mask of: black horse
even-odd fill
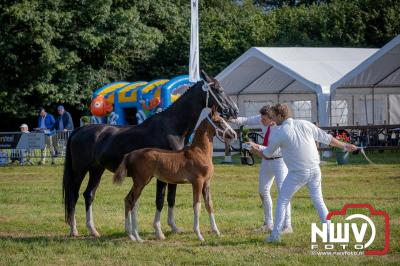
[[[178,150],[184,147],[193,131],[202,110],[206,107],[215,108],[225,119],[236,118],[238,114],[238,109],[234,103],[224,91],[217,80],[208,77],[206,73],[202,72],[203,81],[197,82],[172,105],[162,112],[153,116],[138,126],[127,126],[89,125],[78,128],[72,132],[67,143],[63,182],[63,192],[66,222],[70,225],[70,236],[78,236],[75,215],[75,206],[78,199],[80,186],[87,172],[89,172],[89,182],[84,193],[86,212],[86,224],[92,236],[100,236],[94,226],[92,214],[92,204],[104,170],[107,169],[113,172],[117,169],[125,154],[137,149],[149,147],[172,150]],[[160,215],[164,202],[166,183],[157,180],[156,204],[157,208],[154,223],[154,228],[160,228]],[[168,223],[174,232],[180,231],[175,224],[173,216],[173,209],[175,202],[176,184],[168,184]],[[162,240],[163,235],[156,236]]]

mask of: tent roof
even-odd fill
[[[336,81],[363,61],[377,51],[377,49],[347,48],[302,48],[298,47],[278,48],[252,47],[227,67],[216,77],[225,89],[227,93],[232,95],[245,94],[286,93],[329,93],[330,85]]]
[[[346,88],[387,88],[400,87],[400,35],[399,35],[388,43],[377,52],[371,56],[331,86],[331,90]]]

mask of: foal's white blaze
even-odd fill
[[[172,207],[168,207],[168,224],[171,228],[173,233],[179,233],[181,230],[176,226],[174,218],[174,208]]]
[[[199,216],[201,207],[201,203],[199,202],[194,204],[194,232],[195,232],[197,236],[200,241],[204,241],[204,239],[201,234],[200,232],[199,223]]]
[[[134,207],[131,213],[132,229],[133,236],[135,237],[138,242],[143,242],[143,241],[140,237],[138,231],[138,225],[136,213],[138,208],[138,206],[137,202],[136,202]]]
[[[161,219],[161,212],[157,210],[156,211],[153,223],[153,228],[155,229],[156,239],[160,240],[164,240],[165,238],[165,236],[162,231],[161,226],[160,217]]]
[[[99,237],[100,235],[97,231],[94,226],[92,210],[92,206],[91,204],[89,208],[86,212],[86,223],[87,227],[90,232],[90,234],[96,237]]]
[[[212,213],[211,212],[209,216],[210,220],[211,228],[213,232],[219,236],[220,236],[220,232],[219,231],[215,221],[214,214]]]

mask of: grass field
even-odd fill
[[[294,233],[283,237],[280,244],[264,244],[266,234],[253,231],[262,223],[262,210],[257,191],[257,180],[258,166],[221,165],[216,158],[215,174],[211,188],[216,212],[216,220],[222,234],[220,238],[211,234],[207,214],[202,203],[201,228],[206,243],[199,243],[192,229],[192,194],[190,185],[178,186],[176,205],[176,222],[185,232],[178,234],[171,234],[166,222],[166,212],[162,215],[163,227],[167,240],[156,242],[151,225],[155,209],[155,179],[146,187],[142,195],[138,214],[141,236],[146,241],[142,244],[130,242],[124,233],[123,200],[131,185],[130,177],[120,186],[112,185],[110,171],[105,174],[99,187],[94,205],[94,218],[98,230],[102,236],[96,239],[87,235],[85,224],[83,196],[79,198],[77,206],[77,219],[80,238],[67,238],[68,228],[65,223],[61,195],[62,165],[54,166],[42,166],[8,167],[0,168],[0,265],[52,265],[56,264],[103,265],[117,264],[130,265],[173,265],[190,264],[213,265],[265,265],[269,264],[288,265],[306,264],[311,265],[400,265],[400,259],[400,202],[400,153],[374,153],[371,158],[378,165],[369,165],[359,155],[350,157],[352,164],[338,167],[331,159],[322,166],[324,195],[326,204],[330,210],[339,209],[346,203],[370,203],[377,209],[387,211],[390,216],[391,227],[390,254],[383,256],[315,256],[310,253],[310,223],[319,221],[305,188],[301,189],[292,200],[292,217]],[[276,199],[275,184],[272,192],[275,205]],[[81,196],[86,184],[87,178],[81,189]]]

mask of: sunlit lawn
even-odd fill
[[[215,175],[211,188],[216,212],[216,220],[220,230],[223,235],[219,238],[211,234],[207,214],[202,205],[201,228],[206,241],[202,244],[198,242],[191,228],[193,219],[191,185],[178,185],[176,204],[176,222],[185,232],[172,235],[166,221],[166,212],[162,213],[163,228],[168,239],[161,241],[156,241],[153,234],[152,223],[155,207],[155,184],[154,179],[145,189],[140,200],[139,221],[141,236],[146,241],[142,244],[130,242],[124,233],[123,200],[132,183],[129,177],[122,186],[112,185],[110,171],[104,175],[96,196],[94,207],[95,224],[102,235],[99,239],[88,236],[85,224],[83,196],[79,198],[77,208],[78,229],[81,235],[77,238],[67,238],[68,228],[65,223],[61,195],[62,165],[54,166],[0,167],[0,265],[61,264],[78,264],[93,265],[126,264],[140,265],[147,264],[159,265],[194,264],[217,265],[256,264],[260,265],[273,264],[289,265],[296,264],[318,265],[325,264],[350,265],[359,264],[398,265],[400,261],[399,229],[400,219],[400,153],[374,153],[371,158],[377,165],[367,164],[360,155],[350,157],[352,164],[344,166],[337,166],[332,159],[322,166],[323,178],[323,190],[326,203],[330,210],[339,209],[346,203],[370,203],[377,209],[386,211],[390,214],[391,228],[390,254],[381,257],[349,256],[311,256],[310,245],[310,223],[319,221],[305,188],[301,189],[292,200],[292,218],[294,230],[293,234],[283,236],[281,244],[264,244],[266,234],[253,231],[262,223],[262,210],[257,191],[257,178],[258,166],[222,165],[216,160]],[[273,199],[276,203],[275,184],[273,190]],[[81,188],[81,196],[86,184],[86,179]]]

